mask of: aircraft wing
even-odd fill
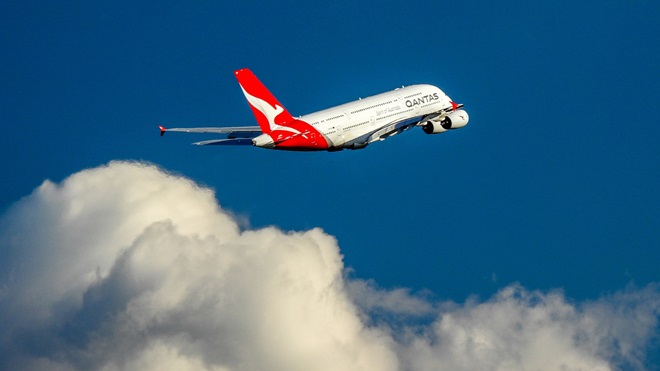
[[[462,108],[464,104],[454,104],[453,106],[431,114],[403,120],[390,123],[378,129],[370,135],[367,141],[369,143],[379,140],[384,140],[389,137],[410,129],[420,124],[420,122],[425,122],[429,120],[444,116],[454,111],[458,108]]]
[[[384,140],[389,137],[410,129],[415,126],[420,122],[421,116],[416,118],[408,119],[401,121],[397,122],[393,122],[389,124],[384,126],[372,133],[369,137],[367,141],[369,143],[379,140]]]

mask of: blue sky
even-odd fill
[[[461,301],[472,294],[487,297],[513,281],[532,289],[562,288],[574,300],[595,298],[633,284],[640,286],[660,281],[660,155],[660,115],[657,108],[660,85],[658,74],[660,5],[654,1],[552,2],[329,2],[324,4],[290,1],[280,4],[203,2],[194,4],[167,2],[158,4],[126,2],[69,4],[7,1],[0,4],[0,92],[2,192],[0,202],[3,211],[48,178],[58,182],[74,172],[118,159],[148,161],[215,189],[219,203],[257,228],[274,224],[285,230],[306,230],[318,226],[337,238],[346,264],[356,277],[375,280],[380,286],[428,290],[440,298]],[[370,146],[366,150],[335,153],[288,153],[249,148],[198,148],[187,143],[214,136],[168,135],[160,139],[157,126],[216,126],[255,125],[232,71],[248,66],[295,116],[405,85],[424,82],[437,85],[469,111],[471,122],[461,130],[431,137],[418,130]]]
[[[295,230],[319,226],[338,237],[347,262],[359,276],[371,277],[383,284],[432,289],[436,294],[459,299],[471,293],[489,293],[501,284],[516,281],[537,288],[563,287],[574,297],[592,296],[634,282],[641,285],[658,279],[660,165],[657,154],[660,132],[655,101],[659,92],[657,30],[658,6],[649,1],[631,5],[609,1],[600,7],[550,4],[413,4],[395,3],[355,5],[351,3],[260,5],[254,3],[179,5],[80,4],[66,6],[44,3],[10,3],[3,4],[2,107],[4,125],[2,173],[7,174],[1,200],[4,207],[24,196],[46,178],[60,180],[75,171],[116,159],[148,160],[216,189],[221,205],[248,217],[253,226],[275,225]],[[186,145],[197,137],[174,135],[159,139],[155,125],[253,125],[253,120],[231,71],[249,66],[294,114],[302,114],[409,83],[434,83],[467,108],[472,120],[468,128],[444,135],[427,136],[420,131],[372,146],[366,151],[335,153],[279,153],[246,148],[199,148]],[[390,269],[393,261],[406,263]]]

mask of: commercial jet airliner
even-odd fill
[[[301,151],[337,151],[345,149],[361,149],[373,142],[381,141],[419,125],[426,134],[437,134],[466,126],[469,118],[467,112],[462,109],[463,105],[455,103],[437,87],[423,84],[404,87],[295,118],[287,111],[249,69],[241,69],[234,72],[259,126],[179,128],[166,128],[159,125],[161,137],[165,132],[182,132],[223,134],[226,138],[209,140],[193,143],[197,145],[250,145],[270,149]]]

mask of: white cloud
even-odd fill
[[[378,287],[376,283],[372,280],[365,281],[365,280],[354,279],[347,281],[347,289],[351,297],[354,301],[362,310],[372,313],[382,313],[400,316],[410,316],[417,317],[421,316],[432,315],[436,313],[432,303],[422,296],[412,294],[409,288],[399,288],[388,290],[384,290]]]
[[[642,370],[645,349],[656,332],[660,298],[658,286],[629,290],[591,302],[572,305],[560,292],[541,293],[510,285],[486,302],[439,303],[405,289],[383,290],[373,282],[347,279],[337,241],[319,229],[287,233],[274,228],[241,231],[232,215],[219,208],[211,190],[200,188],[185,178],[170,175],[151,165],[112,161],[109,165],[76,173],[58,185],[48,181],[11,208],[0,220],[0,316],[0,369],[79,369],[340,370],[581,369],[612,369],[622,365]]]
[[[545,293],[526,290],[518,285],[512,285],[503,289],[491,299],[483,303],[469,302],[464,305],[444,310],[436,321],[426,329],[423,335],[411,335],[400,349],[401,359],[413,369],[437,370],[469,370],[480,369],[507,370],[512,369],[535,370],[609,370],[616,364],[638,369],[643,369],[641,353],[634,354],[630,349],[642,350],[656,328],[660,305],[660,296],[656,286],[649,286],[645,290],[624,292],[592,302],[575,305],[568,303],[560,291]]]

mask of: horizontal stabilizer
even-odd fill
[[[165,132],[177,132],[200,133],[206,133],[225,134],[241,132],[248,133],[257,133],[258,136],[262,133],[260,127],[256,126],[234,127],[209,127],[187,128],[164,128],[163,126],[159,126],[160,131],[161,135]]]
[[[201,145],[199,146],[208,145],[252,145],[252,138],[236,138],[234,139],[227,139],[209,140],[192,143],[194,145]]]

